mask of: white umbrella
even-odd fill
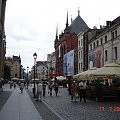
[[[56,76],[57,80],[66,80],[66,77],[62,76],[58,76],[57,78]]]
[[[104,67],[102,67],[96,70],[93,74],[94,75],[120,75],[120,65],[115,63],[111,63],[104,65]]]
[[[74,78],[84,79],[88,79],[90,75],[92,75],[97,69],[98,68],[94,67],[89,69],[88,70],[75,75],[74,74]]]

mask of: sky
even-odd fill
[[[36,51],[37,55],[37,61],[46,61],[47,59],[47,54],[51,54],[54,50],[54,43],[56,32],[56,28],[58,25],[58,34],[61,34],[65,27],[66,22],[67,12],[68,10],[69,25],[71,22],[71,15],[73,20],[77,17],[78,13],[78,7],[80,11],[80,15],[89,27],[89,28],[93,28],[95,25],[98,29],[100,25],[105,25],[107,21],[111,21],[120,16],[120,4],[119,0],[111,0],[113,1],[107,0],[7,0],[6,5],[5,26],[6,42],[6,57],[12,57],[13,55],[18,56],[20,55],[21,59],[21,63],[25,69],[27,69],[27,65],[31,70],[31,68],[34,64],[34,60],[33,55]]]

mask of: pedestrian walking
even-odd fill
[[[76,103],[77,101],[76,100],[78,96],[78,85],[74,80],[73,83],[71,85],[71,101],[73,101],[73,98]]]
[[[42,97],[42,85],[43,84],[39,83],[37,85],[37,94],[36,99],[37,97],[36,101],[39,101],[39,99],[41,103]]]
[[[79,92],[80,96],[80,101],[82,101],[82,97],[85,103],[86,101],[86,90],[87,86],[85,80],[84,82],[80,82],[79,84],[80,90],[80,94]]]
[[[20,87],[21,93],[23,93],[24,85],[23,81],[22,83],[21,81]]]
[[[44,80],[43,85],[43,97],[45,97],[46,91],[46,84]]]
[[[48,85],[48,90],[49,88],[48,95],[49,93],[51,97],[52,95],[53,83],[50,81]]]
[[[13,83],[13,81],[9,81],[10,87],[10,89],[12,89]]]
[[[16,82],[12,83],[14,84],[14,90],[16,87]]]
[[[74,85],[75,84],[71,83],[71,89],[70,87],[71,95],[71,103],[73,101],[74,93]]]
[[[26,86],[28,90],[29,82],[30,81],[27,81]]]
[[[57,96],[58,92],[58,82],[56,80],[54,84],[55,95]]]

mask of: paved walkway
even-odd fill
[[[11,89],[12,93],[8,100],[7,101],[2,108],[0,112],[0,120],[36,120],[40,119],[39,120],[45,119],[43,120],[119,120],[120,118],[120,102],[118,101],[111,101],[97,102],[89,100],[88,99],[86,103],[82,102],[84,101],[80,102],[78,98],[77,101],[78,102],[72,102],[70,101],[70,97],[68,94],[67,88],[59,88],[59,92],[60,91],[57,97],[56,97],[53,89],[53,96],[51,97],[46,89],[46,96],[42,98],[42,102],[37,102],[33,99],[34,98],[30,99],[29,94],[31,97],[33,96],[32,91],[33,86],[29,86],[29,89],[22,94],[20,92],[19,88],[14,89]],[[2,90],[6,91],[10,91],[9,86],[7,86]]]
[[[0,120],[42,120],[42,119],[35,107],[32,102],[29,96],[26,91],[25,89],[23,93],[20,93],[20,91],[18,87],[16,89],[12,88],[11,90],[13,90],[13,91],[11,95],[5,104],[0,112]],[[7,91],[8,89],[10,90],[7,85],[7,87],[4,86],[4,91]]]

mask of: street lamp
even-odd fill
[[[27,90],[28,88],[29,81],[28,78],[28,71],[29,67],[27,65]]]
[[[35,99],[35,68],[37,56],[36,51],[33,55],[34,61],[34,86],[33,91],[34,97]]]

